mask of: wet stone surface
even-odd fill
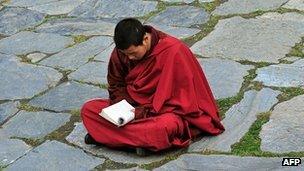
[[[0,52],[7,54],[24,55],[30,53],[36,52],[49,53],[49,54],[58,52],[62,50],[73,43],[73,39],[69,37],[61,36],[56,34],[42,33],[37,33],[25,31],[24,32],[20,32],[14,35],[0,40]]]
[[[10,100],[26,98],[30,98],[37,94],[38,94],[57,84],[62,76],[59,72],[55,70],[50,68],[23,63],[19,62],[18,58],[12,55],[0,55],[0,74],[1,72],[0,78],[1,82],[0,83],[0,100]]]
[[[113,36],[115,24],[112,22],[102,20],[94,19],[69,18],[67,19],[60,19],[52,20],[39,26],[36,30],[38,32],[50,33],[54,33],[62,35],[82,35],[89,36],[98,35]]]
[[[12,163],[17,159],[25,154],[31,150],[31,149],[32,148],[22,141],[17,139],[8,139],[4,140],[0,140],[0,168],[4,166],[8,165]]]
[[[60,68],[66,70],[75,70],[86,63],[87,63],[90,58],[92,58],[99,53],[108,47],[112,42],[112,38],[105,36],[100,36],[96,37],[93,37],[86,41],[68,48],[67,48],[60,52],[45,59],[38,63],[40,64],[56,68]]]
[[[231,60],[221,59],[212,58],[214,59],[199,59],[199,61],[210,85],[212,91],[216,99],[219,99],[231,97],[235,96],[239,92],[242,85],[243,80],[244,81],[243,77],[249,74],[247,70],[253,69],[253,65],[242,65],[238,63]]]
[[[303,105],[304,98],[304,94],[293,98],[287,101],[281,103],[276,106],[270,116],[269,122],[263,125],[262,129],[260,133],[261,143],[261,150],[266,151],[277,153],[283,153],[304,151],[304,142],[302,137],[304,136],[304,128],[303,124],[304,120],[304,103]]]
[[[269,88],[265,88],[258,92],[254,90],[249,91],[245,93],[244,98],[238,103],[233,106],[225,113],[225,117],[222,122],[225,128],[225,132],[220,135],[212,137],[203,137],[203,139],[190,145],[188,150],[191,152],[197,152],[202,151],[207,149],[210,150],[229,152],[231,151],[231,146],[239,141],[245,134],[256,119],[257,115],[263,112],[268,112],[274,104],[275,104],[279,101],[275,98],[281,93],[279,91],[275,91]]]
[[[85,101],[90,99],[99,97],[102,98],[108,98],[108,94],[107,90],[98,87],[85,84],[81,84],[73,81],[71,82],[67,82],[60,85],[55,88],[52,89],[45,94],[41,96],[35,98],[29,102],[29,104],[34,106],[56,111],[77,110],[79,110]]]
[[[45,15],[38,12],[22,8],[6,8],[0,11],[0,34],[7,35],[12,35],[22,30],[34,27],[42,22],[45,16]]]
[[[7,166],[7,170],[25,170],[23,169],[30,170],[90,170],[103,163],[105,160],[100,158],[94,157],[90,155],[85,153],[81,150],[76,148],[57,141],[47,141],[34,149],[25,156],[21,158],[17,161],[8,167]]]

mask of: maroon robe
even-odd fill
[[[134,147],[141,147],[156,151],[162,150],[171,147],[185,147],[189,145],[191,138],[199,133],[213,135],[217,135],[223,132],[224,128],[220,122],[218,111],[213,95],[203,72],[197,60],[188,47],[179,40],[175,38],[156,30],[150,26],[145,26],[147,32],[151,33],[151,50],[139,61],[128,60],[130,59],[115,48],[111,55],[108,70],[108,77],[110,100],[94,99],[85,103],[81,112],[83,122],[87,130],[96,141],[111,147],[121,147],[125,146]],[[123,99],[125,99],[130,103],[136,107],[135,112],[135,120],[122,127],[117,127],[99,116],[98,113],[105,107],[106,107]]]

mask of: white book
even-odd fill
[[[102,110],[99,114],[101,116],[110,122],[118,126],[119,127],[124,125],[133,120],[135,116],[134,112],[131,111],[135,109],[135,108],[125,100],[123,100],[119,102],[107,107]]]

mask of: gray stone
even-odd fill
[[[268,1],[262,0],[253,0],[255,1],[249,0],[230,0],[226,2],[217,7],[213,12],[213,14],[218,15],[240,14],[245,14],[253,12],[260,10],[264,11],[276,9],[278,8],[288,1],[289,0],[266,0]]]
[[[214,57],[227,58],[237,60],[247,60],[255,62],[272,62],[277,63],[279,59],[285,57],[296,43],[301,42],[301,37],[304,36],[304,15],[293,13],[288,13],[282,14],[275,13],[271,14],[266,14],[256,19],[244,19],[240,17],[236,17],[220,20],[213,31],[200,41],[194,44],[191,48],[193,52],[204,57]],[[294,16],[294,20],[290,18]]]
[[[11,137],[30,138],[38,139],[42,138],[48,134],[52,132],[62,126],[67,122],[68,122],[71,115],[67,113],[58,113],[42,112],[44,111],[38,112],[32,112],[20,111],[16,115],[3,125],[3,130],[6,134],[7,135]]]
[[[37,94],[46,90],[51,87],[56,85],[62,77],[62,74],[55,70],[47,67],[37,66],[29,64],[19,62],[18,58],[12,55],[0,55],[0,74],[1,72],[0,79],[0,100],[10,100],[19,99],[30,98]]]
[[[304,0],[290,0],[282,7],[290,9],[296,9],[302,11],[304,11]]]
[[[200,32],[201,30],[193,28],[177,27],[170,26],[164,25],[157,25],[152,23],[151,25],[157,29],[168,34],[180,39],[187,38],[196,34]]]
[[[235,62],[231,60],[212,58],[210,59],[200,59],[198,60],[200,63],[203,69],[211,88],[214,95],[216,99],[220,99],[225,98],[236,96],[240,89],[244,80],[243,77],[247,75],[248,75],[248,70],[255,68],[251,65],[242,65],[239,63]]]
[[[209,19],[209,14],[202,9],[200,8],[184,5],[186,6],[175,6],[167,7],[166,10],[160,13],[154,17],[148,20],[148,22],[154,23],[157,25],[163,25],[174,26],[189,27],[193,25],[203,24],[206,23]]]
[[[291,167],[282,166],[282,157],[273,158],[259,157],[247,157],[235,156],[227,155],[229,156],[221,155],[210,155],[188,154],[184,154],[177,159],[170,162],[158,168],[154,169],[156,171],[160,171],[164,170],[168,171],[185,170],[200,170],[204,171],[217,170],[231,170],[235,171],[254,170],[258,171],[273,170],[290,170],[299,171],[304,169],[303,163],[296,167],[290,168]]]
[[[20,140],[14,139],[8,139],[4,140],[0,140],[0,168],[4,166],[8,165],[12,163],[17,159],[25,154],[31,150],[31,147],[27,145],[27,144]]]
[[[87,151],[95,155],[102,156],[106,157],[116,162],[128,164],[129,163],[146,164],[154,162],[163,160],[166,156],[166,154],[155,154],[144,157],[137,156],[135,153],[130,153],[122,151],[109,149],[103,146],[88,145],[84,143],[84,136],[85,136],[87,132],[82,123],[78,123],[74,124],[76,125],[74,129],[70,135],[66,138],[67,141],[80,147],[86,151]],[[175,152],[170,152],[173,153]]]
[[[47,141],[34,149],[25,156],[15,162],[11,165],[7,167],[7,170],[64,170],[91,170],[97,166],[104,163],[105,160],[100,158],[94,157],[85,153],[81,150],[57,141]]]
[[[9,6],[20,7],[29,7],[34,6],[41,5],[49,3],[59,1],[57,0],[8,0],[10,1],[6,4]]]
[[[46,59],[45,59],[38,63],[40,64],[57,68],[65,69],[70,70],[74,70],[78,68],[88,62],[88,60],[96,55],[108,47],[112,42],[112,38],[104,36],[97,36],[99,37],[94,37],[86,41],[69,48],[65,49],[59,53],[53,55]]]
[[[32,53],[34,54],[30,54],[26,57],[28,58],[32,61],[31,62],[35,63],[39,61],[45,57],[46,57],[46,55],[42,53]]]
[[[270,121],[264,124],[260,133],[261,143],[261,151],[268,151],[276,153],[280,153],[297,152],[304,151],[304,143],[303,139],[304,133],[304,124],[303,126],[304,118],[304,95],[303,95],[292,98],[293,99],[278,104],[274,109],[270,117]]]
[[[10,117],[18,112],[20,110],[16,107],[19,105],[19,102],[9,102],[1,104],[0,105],[0,125],[1,125]]]
[[[134,167],[126,169],[106,169],[106,171],[148,171],[146,170],[141,168],[137,166],[138,167]]]
[[[133,17],[138,17],[146,15],[155,10],[157,10],[156,5],[157,7],[157,2],[150,1],[134,0],[127,0],[129,1],[121,0],[116,0],[114,4],[112,0],[87,0],[87,1],[78,7],[73,11],[71,12],[69,16],[78,16],[84,18],[112,18]]]
[[[189,4],[195,1],[196,0],[162,0],[163,2],[176,3],[185,3]]]
[[[63,111],[76,109],[80,109],[80,108],[86,100],[97,97],[104,98],[108,98],[108,93],[107,91],[94,86],[72,82],[66,82],[52,89],[42,96],[35,98],[29,102],[29,104],[35,106],[51,110],[58,111]]]
[[[21,30],[27,29],[35,26],[41,23],[46,15],[33,11],[27,9],[19,8],[6,8],[0,11],[0,34],[7,35],[11,35],[16,33],[20,31]]]
[[[68,78],[71,80],[77,80],[83,82],[96,84],[100,84],[107,83],[107,77],[108,63],[102,62],[89,62],[81,67],[77,70],[69,75]]]
[[[113,43],[112,45],[108,47],[103,51],[101,52],[97,55],[96,56],[94,59],[94,60],[101,61],[108,63],[110,59],[111,54],[114,48],[115,48],[115,44]]]
[[[84,0],[60,0],[62,1],[57,1],[51,2],[44,4],[33,6],[29,7],[29,9],[36,11],[38,11],[42,13],[45,13],[49,15],[60,15],[69,13],[75,8],[84,2],[86,1]]]
[[[114,30],[115,26],[114,22],[108,22],[103,20],[95,19],[91,19],[71,18],[67,18],[65,19],[61,19],[53,20],[43,24],[38,27],[37,27],[36,31],[41,32],[50,33],[54,33],[62,35],[83,35],[87,36],[98,35],[113,36],[114,34]]]
[[[26,54],[35,52],[50,53],[55,53],[60,51],[69,45],[73,43],[73,39],[68,37],[58,35],[54,34],[44,33],[37,33],[29,32],[25,31],[6,38],[1,39],[0,42],[0,52],[7,54],[23,55]]]
[[[239,141],[245,134],[249,129],[256,119],[256,116],[261,113],[269,111],[273,105],[279,101],[275,98],[281,93],[279,91],[275,91],[269,88],[265,88],[258,92],[254,90],[249,91],[245,93],[244,98],[239,103],[234,105],[226,112],[225,117],[222,122],[226,130],[221,134],[217,136],[209,137],[203,137],[203,139],[190,145],[188,150],[192,152],[196,152],[203,151],[207,149],[212,150],[230,152],[231,150],[231,146]]]
[[[199,0],[200,3],[213,2],[215,0]],[[222,1],[223,0],[221,0],[221,1]]]
[[[261,68],[258,68],[257,72],[256,70],[257,76],[254,80],[254,81],[258,81],[263,82],[263,84],[268,86],[287,87],[291,87],[304,86],[304,59],[302,59],[290,64],[283,64],[273,65]]]

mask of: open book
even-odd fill
[[[134,109],[136,109],[125,100],[123,100],[119,102],[107,107],[102,110],[99,114],[101,116],[110,122],[118,126],[119,127],[124,125],[133,120],[135,116],[134,112],[131,111]]]

